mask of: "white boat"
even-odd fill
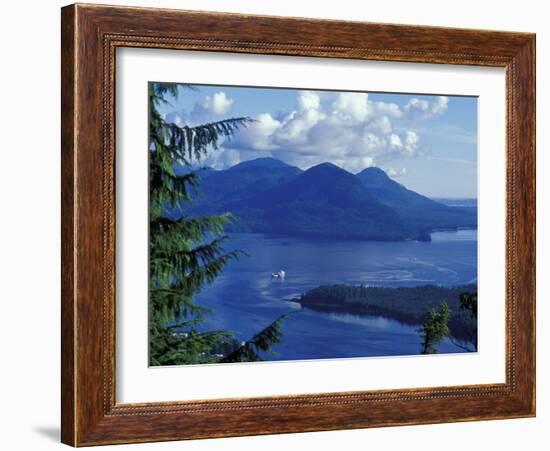
[[[275,272],[271,274],[272,279],[273,278],[280,279],[285,279],[286,274],[284,270],[280,270],[277,272]]]

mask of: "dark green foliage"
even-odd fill
[[[188,330],[188,332],[179,332],[176,328],[153,324],[150,328],[150,364],[154,366],[208,363],[214,363],[219,360],[219,356],[216,351],[226,345],[231,346],[233,342],[231,333],[223,331],[198,332],[194,329],[194,325],[190,323],[179,323],[178,326]]]
[[[226,264],[237,256],[238,252],[224,252],[223,244],[226,239],[223,227],[233,219],[227,214],[198,217],[189,217],[184,214],[177,218],[169,218],[164,214],[167,209],[190,204],[200,180],[193,164],[205,156],[209,150],[216,149],[221,138],[231,136],[238,127],[246,125],[248,118],[235,118],[193,127],[186,126],[180,127],[165,122],[158,111],[158,105],[166,102],[166,95],[178,96],[178,89],[176,84],[150,83],[149,88],[149,143],[150,157],[149,172],[150,194],[150,234],[149,257],[150,264],[149,303],[149,355],[151,365],[171,365],[189,363],[205,363],[217,360],[215,349],[231,341],[231,333],[224,331],[199,332],[197,328],[204,320],[209,311],[195,304],[194,297],[206,283],[212,282],[222,271]],[[178,175],[174,169],[176,165],[188,167],[190,171]]]
[[[477,293],[462,293],[460,296],[460,307],[462,310],[466,310],[470,312],[471,318],[477,318],[478,312],[478,306]]]
[[[449,319],[449,327],[453,338],[459,343],[472,343],[472,329],[477,336],[477,317],[472,317],[469,311],[460,308],[460,296],[465,292],[476,293],[477,287],[473,285],[454,287],[446,287],[431,285],[412,287],[391,288],[387,287],[373,287],[349,285],[333,285],[318,287],[304,294],[295,300],[307,308],[323,311],[345,312],[358,314],[383,315],[408,324],[422,324],[426,317],[426,312],[433,308],[438,308],[442,299],[446,299],[452,314]]]
[[[382,315],[410,324],[422,324],[420,331],[423,337],[422,353],[436,353],[438,344],[445,338],[449,338],[453,344],[468,352],[475,352],[477,348],[477,287],[473,285],[454,287],[446,287],[431,285],[397,288],[344,285],[320,286],[308,292],[295,300],[305,307],[323,311],[337,311],[361,314]]]
[[[283,322],[285,318],[295,312],[287,312],[279,317],[268,326],[248,341],[241,344],[241,346],[232,353],[220,361],[224,363],[245,362],[263,361],[262,353],[272,353],[271,348],[274,345],[281,344]]]
[[[419,332],[423,335],[423,340],[421,354],[433,354],[437,353],[437,344],[450,335],[448,323],[451,312],[448,305],[445,301],[442,301],[438,310],[434,308],[430,309],[427,315],[427,318]]]
[[[460,308],[461,312],[469,312],[470,321],[465,328],[462,336],[458,340],[451,338],[454,344],[470,352],[478,350],[478,326],[477,328],[478,320],[478,308],[477,293],[471,293],[465,292],[460,294]]]
[[[445,316],[441,310],[438,312],[439,316],[433,314],[434,310],[430,310],[427,318],[421,330],[424,338],[422,353],[437,353],[437,343],[447,336],[454,345],[468,352],[473,352],[477,351],[478,344],[477,309],[477,293],[470,293],[466,292],[459,295],[460,308],[460,312],[469,312],[469,321],[464,324],[461,335],[457,338],[449,331],[448,327],[450,312]],[[439,338],[438,331],[446,333]],[[444,303],[447,308],[448,304]]]
[[[269,352],[272,345],[281,343],[281,326],[286,314],[280,317],[250,340],[241,345],[229,331],[198,331],[199,327],[211,311],[196,304],[193,299],[205,284],[213,282],[228,262],[242,254],[237,251],[225,252],[223,246],[227,238],[224,234],[224,227],[234,220],[228,213],[193,216],[186,214],[195,198],[200,180],[199,171],[193,163],[199,161],[212,149],[217,149],[219,140],[223,137],[229,138],[240,127],[251,120],[245,117],[229,119],[193,127],[187,126],[182,127],[164,122],[157,108],[162,103],[166,103],[165,95],[176,97],[179,91],[176,84],[153,83],[149,85],[150,108],[149,147],[150,153],[149,177],[150,191],[150,256],[149,313],[149,361],[152,366],[208,363],[231,361],[261,361],[260,352]],[[168,214],[177,209],[178,215]]]

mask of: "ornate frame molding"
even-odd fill
[[[531,34],[255,16],[76,4],[62,8],[62,441],[73,446],[291,432],[534,416],[535,407],[535,37]],[[115,68],[117,47],[136,47],[269,54],[506,67],[507,140],[506,223],[506,383],[502,384],[301,395],[204,401],[185,401],[139,404],[117,404],[115,397],[115,160]],[[256,409],[263,409],[260,419]]]

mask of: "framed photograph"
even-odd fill
[[[75,4],[62,8],[62,442],[78,446],[524,417],[535,416],[535,38],[534,34]]]

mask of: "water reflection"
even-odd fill
[[[277,238],[256,234],[233,234],[226,250],[241,249],[249,255],[229,264],[223,274],[197,296],[197,303],[213,309],[216,314],[204,326],[204,330],[221,329],[234,331],[238,340],[247,340],[281,314],[290,310],[300,308],[299,304],[288,302],[301,294],[320,285],[341,284],[362,284],[395,287],[440,284],[448,286],[466,284],[477,281],[477,231],[464,230],[455,232],[440,232],[432,234],[432,243],[422,243],[414,241],[396,242],[337,241],[297,238]],[[277,360],[419,354],[421,338],[417,330],[419,325],[402,324],[391,319],[342,313],[326,313],[304,310],[285,320],[282,345],[275,348],[278,354],[272,358]],[[271,278],[272,272],[284,269],[287,275],[284,280]],[[439,352],[458,352],[457,347],[445,342]]]

